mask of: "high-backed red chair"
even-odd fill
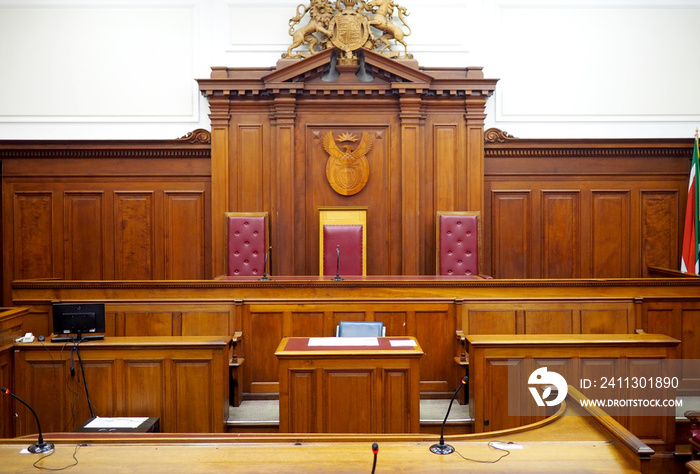
[[[265,263],[265,255],[269,245],[267,212],[229,212],[225,213],[227,224],[227,276],[261,276],[266,273]]]
[[[325,224],[323,228],[323,275],[327,276],[336,275],[363,275],[363,225],[339,225]]]
[[[323,276],[366,275],[366,237],[365,233],[366,221],[366,208],[319,208],[320,239],[320,271]]]
[[[436,220],[437,252],[436,262],[438,275],[454,275],[475,276],[480,275],[481,251],[481,237],[480,212],[476,211],[454,212],[442,212],[438,211]]]

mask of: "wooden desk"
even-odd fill
[[[228,339],[217,336],[184,337],[107,337],[102,341],[80,343],[79,348],[90,396],[98,416],[160,417],[160,429],[164,432],[222,433],[228,416]],[[32,406],[39,416],[44,431],[76,430],[90,417],[77,353],[71,351],[72,343],[37,342],[27,344],[16,344],[14,351],[14,369],[16,374],[14,392]],[[14,409],[20,415],[15,428],[17,434],[36,433],[36,424],[30,412],[17,402]],[[75,370],[75,375],[71,375],[71,364]]]
[[[275,354],[279,358],[280,401],[280,432],[311,433],[419,433],[420,426],[419,361],[423,351],[414,337],[386,337],[377,339],[378,346],[317,346],[309,345],[310,338],[283,338]],[[411,341],[412,347],[391,345],[391,341]],[[334,340],[353,338],[330,338]]]
[[[57,452],[38,464],[45,467],[61,467],[74,463],[72,455],[77,446],[78,465],[70,468],[71,473],[117,472],[158,474],[175,472],[216,473],[231,471],[256,474],[313,472],[326,473],[371,472],[373,458],[370,445],[375,442],[379,445],[377,472],[510,473],[561,473],[565,472],[622,474],[650,472],[651,449],[609,417],[602,413],[584,412],[578,405],[574,391],[570,391],[568,398],[557,415],[536,424],[493,434],[478,434],[447,436],[445,440],[463,455],[472,459],[493,461],[505,453],[487,447],[490,441],[514,442],[524,449],[512,449],[509,455],[494,464],[483,464],[462,459],[456,453],[445,456],[432,454],[428,448],[437,441],[437,436],[376,434],[372,435],[209,435],[106,435],[78,433],[46,433],[44,439],[55,444]],[[0,457],[4,471],[20,474],[37,472],[33,465],[41,456],[19,453],[37,439],[27,438],[0,441]]]
[[[569,384],[579,386],[580,379],[603,375],[610,377],[631,377],[663,366],[663,361],[671,358],[679,341],[664,335],[640,334],[576,334],[572,335],[520,335],[500,336],[492,335],[468,336],[470,366],[469,405],[475,432],[492,431],[525,425],[545,417],[546,408],[538,408],[527,389],[529,376],[536,368],[545,367],[563,376]],[[675,412],[673,408],[667,408],[664,416],[619,416],[617,420],[657,451],[672,452],[674,448]],[[627,399],[630,392],[624,391],[618,385],[612,389],[592,388],[590,398],[604,398]],[[670,388],[662,391],[649,389],[646,394],[652,393],[654,398],[675,400],[676,394],[674,389]],[[513,417],[508,415],[511,401],[518,407]],[[511,384],[511,375],[521,382]],[[625,373],[617,372],[620,368],[627,369]],[[624,366],[617,361],[624,360]]]

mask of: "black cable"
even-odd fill
[[[87,382],[86,381],[85,372],[82,360],[79,349],[79,345],[81,341],[78,341],[75,345],[76,354],[78,355],[79,363],[82,375],[85,390],[87,399],[88,407],[90,412],[91,418],[95,419],[95,413],[94,415],[91,399],[89,394]]]
[[[54,468],[39,466],[37,464],[44,459],[54,454],[56,451],[55,449],[50,453],[42,457],[33,463],[33,467],[34,467],[40,470],[57,471],[61,471],[77,465],[78,465],[77,453],[79,446],[87,446],[80,444],[76,444],[76,446],[72,456],[75,462],[66,466],[58,468]]]
[[[469,461],[480,463],[496,463],[505,457],[512,453],[510,451],[503,448],[497,447],[492,444],[495,442],[489,442],[488,445],[490,448],[506,452],[495,460],[480,460],[476,459],[468,458],[462,455],[459,451],[455,450],[456,453],[463,459]]]

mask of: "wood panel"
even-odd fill
[[[115,279],[149,280],[154,278],[157,273],[156,269],[155,240],[155,220],[156,212],[155,205],[156,199],[153,192],[126,193],[117,191],[114,196],[115,204],[114,220],[115,235]]]
[[[692,152],[692,142],[688,140],[535,140],[516,139],[496,129],[486,133],[484,185],[486,200],[484,219],[485,242],[491,242],[487,273],[497,278],[605,278],[648,277],[647,266],[678,268],[678,251],[682,235],[682,201],[687,191],[688,160]]]
[[[2,278],[3,300],[9,302],[11,280],[28,278],[95,279],[121,279],[212,278],[210,145],[207,141],[208,131],[192,139],[151,141],[0,141],[0,158],[2,162],[3,210],[3,271]]]
[[[554,407],[537,407],[526,388],[532,383],[530,377],[534,370],[544,367],[563,376],[568,385],[577,385],[583,373],[593,375],[610,374],[610,360],[618,360],[611,375],[644,378],[669,373],[662,370],[668,359],[672,359],[679,341],[667,336],[647,334],[623,335],[607,334],[603,335],[540,336],[536,335],[522,335],[500,336],[496,335],[468,336],[470,364],[469,404],[470,415],[474,417],[474,432],[494,431],[516,427],[544,418]],[[675,417],[672,409],[650,413],[648,408],[632,408],[615,414],[618,421],[661,452],[670,453],[675,447]],[[623,387],[616,385],[612,390],[601,394],[602,398],[608,399],[618,395],[620,399],[643,398],[649,400],[662,400],[675,399],[675,388],[664,387],[643,391],[643,396],[631,386]],[[601,387],[596,387],[595,394],[601,393]]]
[[[80,354],[95,414],[101,416],[154,416],[160,418],[161,432],[222,433],[228,414],[228,340],[218,336],[210,337],[164,338],[150,337],[128,338],[107,338],[103,341],[80,343]],[[15,392],[34,408],[41,420],[43,431],[71,431],[80,426],[90,417],[77,354],[72,355],[76,375],[71,375],[71,349],[60,344],[46,345],[37,342],[16,347],[13,371],[26,375],[16,381]],[[20,414],[20,422],[16,426],[15,435],[25,435],[36,431],[36,425],[29,411],[15,404],[15,408]]]
[[[630,237],[630,211],[631,205],[629,191],[594,191],[592,192],[591,219],[591,238],[590,242],[592,255],[590,260],[592,268],[588,271],[593,278],[601,278],[610,275],[617,275],[621,277],[631,277],[629,262],[630,248],[628,244]]]

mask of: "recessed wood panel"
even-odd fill
[[[435,151],[435,207],[436,211],[447,211],[460,210],[455,207],[455,189],[458,176],[456,172],[457,161],[455,144],[459,143],[457,135],[459,131],[454,125],[438,125],[433,128],[433,135]]]
[[[149,280],[155,278],[155,206],[154,196],[152,192],[140,193],[126,193],[116,192],[114,198],[114,214],[115,279]]]
[[[243,365],[245,384],[251,383],[250,392],[264,391],[270,392],[270,384],[278,384],[279,363],[274,354],[283,336],[283,319],[281,313],[251,312],[249,318],[245,318],[243,330],[245,335],[243,342],[247,353],[255,353],[254,361]]]
[[[316,414],[319,408],[316,404],[315,388],[317,371],[313,370],[306,370],[290,369],[287,376],[289,377],[289,408],[287,412],[289,419],[287,423],[290,432],[299,433],[314,433],[318,431]],[[297,416],[300,414],[304,414],[304,416]]]
[[[580,278],[580,260],[581,256],[580,241],[580,213],[579,192],[559,192],[545,191],[542,196],[542,209],[541,213],[542,225],[542,264],[541,273],[543,278]]]
[[[644,276],[648,276],[646,270],[648,266],[674,269],[679,267],[678,240],[678,191],[643,191],[641,195],[641,231],[642,265]]]
[[[166,192],[165,197],[165,279],[205,279],[205,263],[204,258],[205,240],[204,221],[205,213],[205,201],[203,192]]]
[[[330,336],[335,335],[335,325],[328,333],[324,332],[324,326],[326,315],[322,312],[302,312],[292,311],[290,318],[291,322],[291,328],[285,336],[296,337]]]
[[[233,334],[233,328],[229,328],[229,317],[230,313],[227,311],[186,311],[182,310],[182,336],[228,335]]]
[[[67,192],[64,196],[64,232],[65,248],[64,255],[65,279],[99,280],[104,278],[104,259],[106,255],[104,243],[105,220],[104,215],[104,197],[102,192],[93,193],[83,192],[79,193]]]
[[[236,195],[239,209],[258,211],[265,209],[263,200],[265,185],[264,178],[264,128],[262,124],[246,124],[238,126],[237,133],[238,137],[236,141],[238,150],[231,171],[233,175],[230,179],[235,185],[234,191]]]
[[[468,334],[516,334],[516,311],[494,311],[468,310]]]
[[[420,361],[421,391],[442,392],[447,392],[457,388],[458,379],[455,375],[455,365],[445,364],[444,361],[448,360],[456,354],[458,344],[456,338],[445,340],[443,335],[456,333],[455,317],[447,311],[443,312],[415,311],[416,329],[415,336],[424,351]]]
[[[62,241],[62,236],[54,234],[53,192],[46,193],[15,193],[13,207],[14,220],[12,229],[14,244],[14,279],[24,279],[63,276],[54,272],[54,240]],[[61,261],[58,268],[62,269]]]
[[[491,198],[492,214],[491,219],[492,227],[486,238],[491,237],[491,250],[493,266],[491,271],[493,276],[499,278],[532,278],[529,261],[531,249],[530,244],[531,225],[530,192],[493,192]]]
[[[405,414],[411,411],[409,394],[410,388],[409,374],[408,370],[395,370],[385,369],[383,372],[383,404],[382,408],[383,416],[383,433],[406,433],[411,432],[411,427],[409,421],[412,417]]]
[[[520,399],[524,390],[508,390],[508,380],[520,380],[526,375],[523,371],[524,360],[511,359],[507,360],[488,359],[484,361],[483,388],[479,389],[483,397],[484,417],[481,421],[483,425],[483,431],[487,431],[505,429],[524,425],[523,419],[524,415],[518,412],[518,408],[523,406],[524,401]],[[517,414],[510,416],[511,411]],[[515,408],[509,410],[509,406]]]
[[[174,381],[174,387],[176,391],[173,395],[174,401],[174,410],[173,415],[176,420],[168,419],[163,420],[166,432],[170,429],[176,432],[184,433],[191,432],[220,432],[222,428],[212,424],[212,413],[217,413],[212,403],[215,398],[212,393],[213,385],[211,379],[213,374],[211,368],[211,361],[186,361],[172,360]],[[195,405],[190,400],[199,400]],[[223,418],[220,424],[223,425]]]
[[[581,310],[580,314],[581,324],[580,333],[585,334],[622,334],[631,333],[630,322],[627,311],[615,310]]]
[[[13,402],[11,397],[3,396],[0,399],[0,435],[4,438],[10,438],[14,437],[13,424],[14,419],[13,415],[12,406]],[[3,386],[14,387],[13,379],[12,358],[12,348],[0,351],[0,380]]]
[[[699,351],[700,345],[700,331],[697,330],[700,325],[700,304],[694,303],[695,308],[690,308],[681,310],[681,324],[682,328],[681,343],[681,357],[683,361],[682,371],[683,375],[683,379],[685,383],[692,384],[694,388],[700,389],[700,363],[697,362],[700,357]]]
[[[135,417],[156,417],[163,418],[165,411],[164,393],[162,389],[166,385],[164,364],[163,360],[144,361],[136,360],[124,360],[124,367],[125,385],[126,391],[124,395],[126,412]]]
[[[626,278],[630,276],[629,245],[630,223],[630,197],[628,191],[612,192],[593,191],[592,196],[592,210],[591,241],[592,249],[591,276],[595,278],[612,277]]]
[[[374,321],[382,322],[386,329],[386,337],[397,336],[402,336],[409,335],[407,325],[408,319],[408,315],[406,311],[396,311],[388,312],[376,311],[374,314]]]
[[[174,335],[173,320],[173,313],[167,312],[160,313],[156,312],[124,312],[124,336],[170,336]]]
[[[524,310],[525,330],[525,334],[569,334],[573,333],[574,323],[572,310],[558,311],[534,311]]]
[[[369,433],[376,432],[378,423],[374,392],[376,387],[373,379],[376,375],[374,370],[326,370],[322,377],[323,393],[328,395],[323,399],[324,423],[322,433]]]
[[[117,400],[118,388],[115,361],[102,359],[96,360],[84,356],[81,356],[82,361],[82,367],[85,371],[85,377],[89,390],[93,411],[96,416],[114,416],[117,411]],[[77,418],[84,421],[90,418],[91,414],[86,398],[84,405],[87,411],[84,416],[77,415]],[[78,367],[81,363],[74,361],[76,366],[76,377],[83,377],[79,374]],[[74,389],[84,389],[79,382]]]

